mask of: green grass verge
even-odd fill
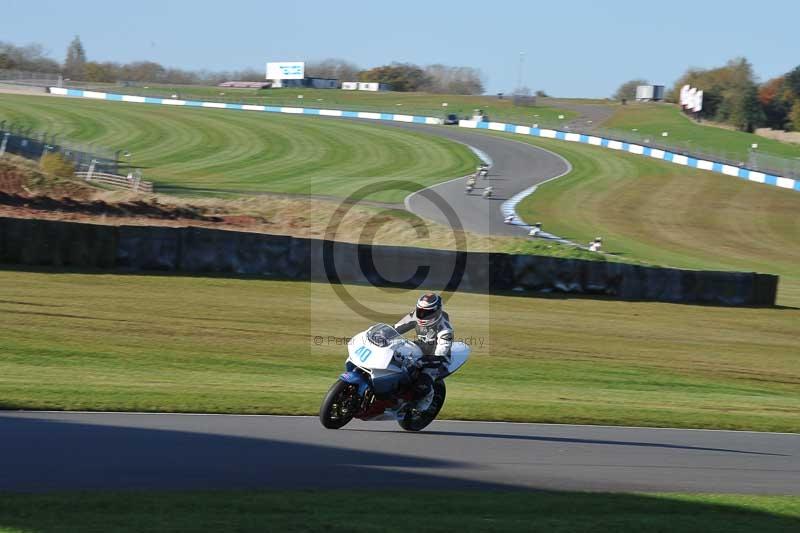
[[[663,141],[669,144],[677,143],[680,147],[693,152],[716,152],[726,159],[747,161],[751,145],[755,143],[759,146],[758,151],[787,158],[800,158],[800,145],[780,142],[745,132],[735,131],[696,123],[682,114],[677,106],[669,104],[634,104],[625,106],[619,106],[614,114],[603,126],[620,130],[629,135],[633,133],[648,136],[656,143]],[[669,133],[668,139],[660,135],[665,131]]]
[[[434,94],[421,92],[376,92],[323,89],[276,89],[264,90],[193,86],[167,86],[153,85],[146,88],[120,87],[114,86],[100,87],[99,90],[116,93],[169,98],[173,93],[184,99],[196,99],[210,101],[267,105],[352,110],[431,116],[443,118],[448,114],[456,114],[463,118],[473,115],[476,109],[482,109],[492,120],[514,122],[539,122],[553,124],[574,118],[578,113],[546,106],[515,106],[509,97],[500,99],[495,96]]]
[[[643,263],[635,259],[619,256],[609,256],[596,252],[592,252],[584,248],[578,248],[572,245],[545,240],[536,240],[528,238],[516,238],[500,239],[496,238],[495,245],[491,250],[496,252],[525,255],[535,255],[585,260],[616,262]]]
[[[345,491],[280,491],[79,493],[38,495],[9,494],[0,499],[0,531],[5,533],[128,532],[222,531],[343,532],[469,531],[473,532],[523,531],[616,533],[621,531],[759,533],[796,531],[800,526],[800,497],[687,494],[620,494],[561,492],[374,491],[349,490]]]
[[[514,106],[512,100],[485,96],[442,95],[423,93],[372,93],[359,91],[286,89],[264,90],[185,86],[179,87],[149,85],[148,89],[111,87],[102,90],[165,98],[177,93],[182,98],[193,98],[205,100],[252,103],[264,105],[318,107],[413,114],[440,117],[452,112],[464,117],[473,114],[474,109],[480,108],[487,112],[492,120],[520,124],[539,123],[544,126],[556,127],[579,116],[577,112],[544,106]],[[615,105],[615,114],[602,125],[626,136],[650,137],[654,142],[673,144],[680,149],[717,155],[726,159],[746,161],[751,144],[758,143],[760,152],[788,158],[800,158],[800,146],[781,142],[746,133],[699,124],[688,119],[673,105],[631,104],[626,106]],[[608,101],[587,101],[577,99],[569,101],[606,105]],[[663,131],[669,131],[669,138],[660,137]],[[448,103],[448,107],[441,107],[444,102]]]
[[[197,194],[214,194],[207,191],[225,189],[256,192],[272,192],[345,196],[362,186],[385,178],[408,178],[418,183],[420,188],[473,171],[478,160],[467,147],[442,138],[364,122],[323,119],[231,110],[176,108],[142,104],[85,100],[38,96],[0,95],[0,119],[49,133],[57,133],[62,141],[85,143],[131,151],[133,165],[144,169],[144,175],[164,191]],[[401,190],[371,195],[372,200],[400,202],[407,193]]]
[[[247,413],[315,414],[327,389],[341,371],[347,351],[329,336],[349,336],[365,328],[369,321],[350,312],[327,284],[182,276],[0,271],[0,408]],[[474,357],[450,382],[443,418],[787,431],[800,431],[800,345],[796,342],[800,309],[724,308],[566,298],[533,298],[456,293],[447,304],[458,338],[473,337]],[[398,318],[412,306],[418,291],[389,290],[350,285],[346,289],[362,303]]]
[[[731,177],[669,164],[640,156],[611,151],[601,148],[519,136],[513,136],[518,140],[548,149],[567,158],[574,168],[570,174],[546,184],[519,204],[518,213],[527,221],[542,221],[546,230],[581,243],[599,236],[604,237],[604,249],[610,253],[655,264],[698,269],[756,271],[781,275],[780,304],[800,306],[800,193],[744,181]]]

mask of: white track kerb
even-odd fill
[[[513,224],[528,229],[532,228],[531,224],[526,224],[517,213],[516,208],[519,203],[527,197],[531,195],[541,186],[547,183],[567,175],[572,172],[573,168],[570,162],[558,154],[552,154],[557,156],[563,160],[567,167],[566,171],[560,174],[528,188],[516,194],[501,205],[501,210],[504,217],[513,216]],[[553,240],[565,245],[581,246],[576,243],[547,232],[540,231],[539,236],[545,238]]]
[[[757,171],[713,161],[699,159],[684,155],[640,145],[590,135],[497,122],[480,122],[468,120],[461,120],[458,125],[463,128],[484,129],[586,144],[634,154],[693,168],[719,173],[746,180],[800,192],[800,180],[768,174]],[[367,119],[438,125],[443,124],[442,118],[397,114],[309,108],[268,106],[157,98],[52,87],[49,87],[50,94],[95,99],[175,106],[212,108],[251,111]]]

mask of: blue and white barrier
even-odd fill
[[[496,122],[481,122],[470,120],[461,120],[458,126],[468,128],[484,129],[582,143],[630,153],[665,161],[680,165],[716,172],[754,182],[800,191],[800,180],[767,174],[753,170],[711,161],[699,159],[646,146],[589,135]]]
[[[496,122],[481,122],[470,120],[461,120],[458,127],[491,130],[587,144],[630,153],[690,167],[724,174],[746,180],[793,190],[800,191],[800,180],[777,176],[745,168],[692,157],[646,146],[589,135],[563,131]],[[444,123],[441,118],[388,113],[293,107],[286,107],[199,101],[127,95],[65,88],[49,87],[49,93],[59,95],[103,100],[178,106],[211,108],[338,117],[440,125]]]
[[[295,107],[287,107],[211,102],[138,96],[53,87],[49,87],[49,93],[56,95],[68,96],[103,100],[190,107],[197,107],[295,114],[367,119],[438,125],[443,123],[442,119],[431,117],[386,113],[353,111]]]

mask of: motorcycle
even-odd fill
[[[465,193],[467,194],[471,194],[474,189],[474,186],[469,184],[467,184],[465,188]]]
[[[323,401],[320,411],[320,421],[326,429],[339,429],[355,418],[366,421],[383,420],[396,420],[403,429],[410,431],[420,431],[433,422],[443,406],[446,396],[445,378],[460,369],[469,358],[470,348],[464,342],[453,342],[449,364],[443,368],[419,367],[424,354],[417,344],[406,339],[390,325],[379,323],[356,335],[348,344],[348,356],[345,366],[346,370],[332,386]],[[416,368],[429,375],[434,385],[424,398],[415,399],[409,370]]]

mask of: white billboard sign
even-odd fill
[[[703,105],[703,91],[701,90],[696,91],[692,108],[692,111],[697,112],[701,112]]]
[[[687,105],[688,97],[688,93],[690,89],[690,85],[685,85],[681,88],[680,93],[680,105],[685,107]]]
[[[266,79],[276,80],[297,79],[302,79],[305,77],[304,70],[305,62],[268,62],[266,65]]]
[[[691,110],[694,106],[697,90],[697,89],[693,87],[692,86],[687,93],[687,97],[686,106]]]
[[[680,105],[687,110],[694,112],[700,112],[703,107],[703,91],[685,84],[681,89],[680,94]]]

